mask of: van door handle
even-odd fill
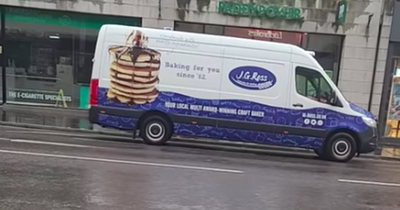
[[[303,107],[303,104],[297,103],[292,105],[295,107]]]

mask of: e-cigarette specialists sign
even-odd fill
[[[66,96],[63,94],[63,90],[59,90],[58,92],[40,92],[36,91],[18,90],[9,90],[7,96],[9,101],[14,101],[32,103],[37,103],[57,105],[60,104],[71,103],[72,101],[72,97],[70,96]]]

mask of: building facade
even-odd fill
[[[391,24],[396,0],[224,0],[52,0],[0,0],[2,7],[1,49],[2,65],[6,70],[6,90],[2,91],[2,99],[6,98],[8,103],[28,104],[40,106],[54,106],[68,108],[87,108],[88,83],[90,79],[92,59],[98,30],[102,24],[110,23],[229,36],[233,36],[252,39],[290,43],[315,52],[315,57],[344,94],[347,99],[369,110],[376,115],[384,113],[380,108]],[[389,101],[388,97],[382,99]]]
[[[390,32],[386,66],[385,70],[380,113],[380,130],[383,131],[382,142],[387,143],[390,151],[390,145],[395,145],[400,146],[400,76],[400,29],[398,25],[400,18],[400,2],[396,0],[395,4],[391,30]],[[400,150],[392,150],[395,155],[400,157]]]

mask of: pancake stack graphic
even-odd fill
[[[123,103],[134,104],[144,104],[153,102],[157,97],[159,93],[156,87],[159,81],[158,77],[160,65],[160,60],[161,56],[160,53],[154,50],[147,48],[147,42],[148,38],[141,31],[135,30],[128,37],[126,46],[112,46],[108,49],[110,54],[112,57],[112,61],[110,67],[110,87],[107,93],[107,97],[112,100]]]

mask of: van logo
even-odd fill
[[[238,67],[232,70],[229,74],[229,78],[232,83],[237,86],[244,89],[253,90],[263,90],[268,89],[275,85],[277,80],[276,79],[275,75],[274,75],[269,71],[265,69],[259,67],[251,66],[245,66],[241,67]]]

